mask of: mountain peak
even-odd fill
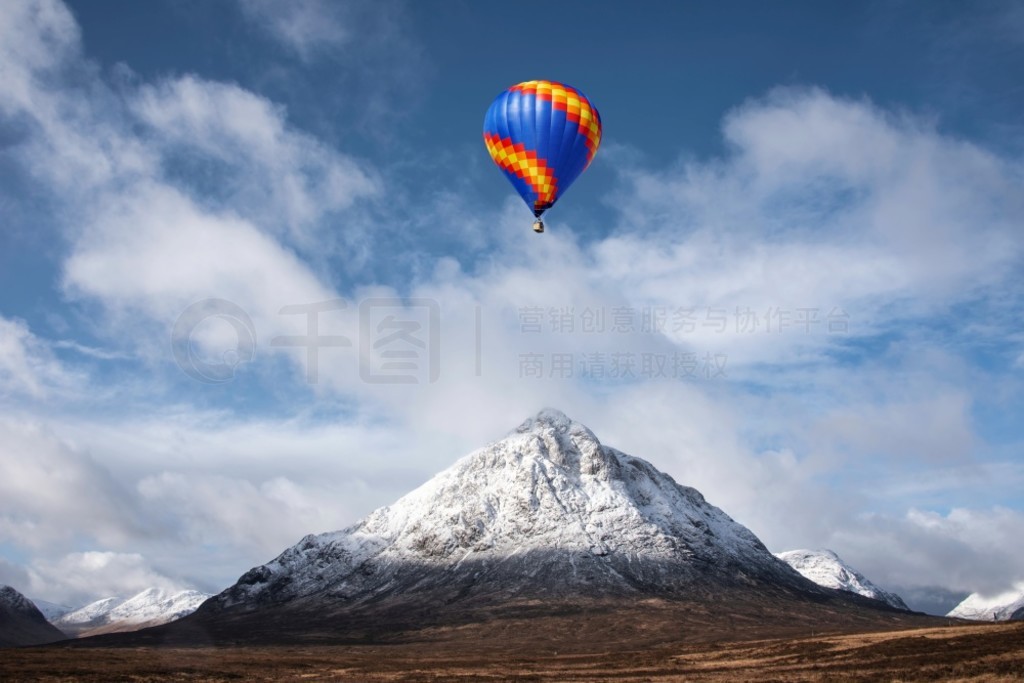
[[[36,609],[34,604],[18,591],[10,586],[0,586],[0,604],[17,611],[30,612]]]
[[[519,433],[539,429],[551,428],[563,431],[566,431],[574,425],[584,426],[582,424],[575,421],[570,418],[563,412],[555,408],[549,407],[545,407],[533,416],[528,418],[514,431]]]
[[[617,464],[602,445],[596,435],[585,425],[570,418],[558,409],[544,408],[534,416],[529,418],[502,440],[478,452],[492,451],[504,443],[506,448],[519,453],[527,453],[550,462],[577,476],[584,474],[594,475],[613,467]]]
[[[992,596],[988,596],[978,593],[971,594],[949,612],[947,616],[979,620],[996,621],[1024,619],[1024,581],[1018,581],[1007,590]]]
[[[637,586],[663,585],[669,591],[700,578],[730,583],[744,576],[768,576],[786,585],[802,579],[774,557],[750,531],[707,502],[697,490],[679,484],[643,460],[603,445],[590,429],[557,410],[546,407],[503,438],[473,452],[394,503],[377,510],[346,530],[307,537],[272,561],[245,574],[236,585],[209,601],[203,611],[289,600],[327,591],[345,600],[362,599],[410,582],[420,590],[436,579],[446,592],[465,571],[468,591],[500,590],[521,594],[580,591],[580,586],[613,594],[644,592]]]
[[[35,604],[11,586],[0,586],[0,647],[32,645],[52,642],[66,638],[64,634],[48,622]]]

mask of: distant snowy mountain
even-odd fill
[[[1017,582],[1011,590],[991,597],[985,597],[977,592],[969,596],[949,613],[947,616],[978,620],[991,621],[1020,620],[1024,618],[1024,582]]]
[[[176,620],[193,613],[210,595],[190,590],[172,594],[152,587],[127,599],[112,597],[99,600],[65,614],[56,620],[55,624],[67,633],[78,636],[135,630]]]
[[[72,607],[39,599],[33,598],[31,600],[49,622],[53,622],[60,617],[74,610]]]
[[[845,563],[837,554],[830,550],[793,550],[775,554],[781,559],[802,575],[817,584],[826,587],[853,593],[882,601],[898,609],[909,609],[900,596],[877,587],[861,574]]]
[[[88,604],[77,609],[67,612],[59,617],[55,623],[67,627],[73,628],[79,625],[88,623],[105,617],[113,608],[122,603],[125,599],[118,597],[108,597]]]
[[[35,604],[12,587],[0,585],[0,647],[36,645],[65,639],[67,636],[48,622]]]

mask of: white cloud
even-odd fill
[[[53,602],[77,606],[105,597],[129,597],[148,588],[156,588],[170,592],[175,592],[193,587],[188,583],[168,576],[156,569],[142,556],[136,553],[122,553],[101,551],[72,552],[52,561],[45,560],[34,563],[27,569],[30,579],[29,590],[31,594]]]
[[[209,297],[224,298],[245,308],[265,332],[269,326],[280,327],[278,311],[285,304],[314,302],[334,298],[331,290],[323,286],[296,255],[243,219],[231,214],[208,212],[178,190],[158,183],[145,183],[110,199],[83,233],[65,265],[65,286],[74,294],[98,299],[113,311],[128,311],[165,324],[168,333],[174,318],[195,301]]]
[[[101,348],[94,347],[82,344],[72,340],[58,340],[51,343],[54,348],[71,350],[86,357],[102,360],[124,360],[129,359],[132,357],[124,352],[111,351]]]
[[[6,319],[0,315],[0,398],[27,396],[34,399],[41,399],[69,392],[82,381],[81,374],[64,366],[53,354],[48,344],[34,335],[23,321]]]
[[[951,589],[989,594],[1008,589],[1014,582],[1024,579],[1024,550],[1019,541],[1024,533],[1024,513],[999,507],[988,509],[954,508],[947,513],[910,509],[904,517],[869,516],[835,531],[832,542],[843,557],[882,585],[941,586]]]
[[[79,239],[64,268],[64,290],[75,299],[102,301],[106,315],[99,332],[113,347],[128,349],[161,365],[172,359],[169,344],[172,330],[186,339],[197,354],[209,362],[219,363],[226,354],[239,354],[242,362],[250,360],[240,349],[251,339],[257,344],[261,354],[278,350],[271,342],[278,335],[305,334],[305,316],[283,315],[279,312],[286,305],[311,303],[337,298],[293,252],[237,215],[207,211],[173,187],[156,183],[145,183],[110,199]],[[225,300],[242,309],[250,318],[240,322],[244,329],[234,329],[223,316],[205,315],[186,330],[175,327],[177,319],[195,302],[211,299]],[[305,349],[281,347],[280,351],[293,357],[297,363],[305,363]],[[328,320],[323,333],[332,332]],[[303,365],[298,365],[296,375],[301,376]]]
[[[278,334],[294,334],[300,321],[278,314],[283,305],[312,303],[336,297],[308,262],[342,257],[366,238],[352,203],[380,192],[372,170],[289,125],[282,107],[237,86],[187,76],[113,91],[84,56],[73,19],[62,5],[40,1],[20,4],[0,28],[10,34],[5,71],[0,86],[6,115],[26,122],[26,135],[13,150],[14,156],[51,191],[71,249],[64,266],[64,291],[80,300],[99,303],[106,315],[91,319],[96,335],[114,344],[116,351],[166,358],[166,341],[175,317],[196,300],[223,298],[245,308],[268,340]],[[189,174],[176,174],[177,165],[191,162],[222,165],[221,182],[197,184]],[[350,214],[346,230],[327,230],[324,219],[346,209]],[[37,394],[40,389],[23,373],[18,376],[23,387]],[[306,262],[295,251],[307,253]]]
[[[0,539],[37,550],[68,542],[78,537],[89,537],[102,544],[119,545],[153,530],[139,516],[132,497],[110,473],[87,453],[77,449],[42,425],[28,421],[2,418],[0,422],[0,461],[5,475],[0,479]]]
[[[104,184],[154,172],[154,160],[148,149],[125,131],[115,94],[99,82],[94,65],[82,59],[79,29],[67,8],[56,0],[25,0],[9,4],[0,23],[0,57],[5,67],[0,74],[0,113],[22,133],[18,143],[5,152],[22,163],[26,169],[54,191],[54,202],[57,207],[72,205],[76,215],[87,208],[80,203],[96,198],[93,193]]]
[[[841,453],[847,457],[875,457],[881,455],[892,460],[910,457],[941,461],[970,459],[977,446],[970,418],[970,397],[962,392],[939,393],[909,401],[883,401],[838,409],[821,417],[812,427],[814,445],[819,452],[833,454]]]
[[[373,196],[380,191],[379,182],[351,159],[310,136],[289,128],[283,107],[236,85],[205,81],[192,75],[141,87],[132,105],[140,120],[152,128],[159,149],[166,159],[199,155],[220,164],[214,167],[221,203],[233,207],[268,232],[280,235],[306,249],[322,249],[329,234],[318,223],[324,216],[350,207],[358,199]]]
[[[396,119],[404,118],[412,114],[412,104],[422,96],[432,75],[431,63],[409,18],[406,3],[400,0],[350,0],[346,2],[332,2],[328,0],[300,0],[284,3],[267,0],[238,0],[238,8],[251,25],[284,49],[284,56],[297,58],[307,68],[329,63],[332,68],[330,79],[332,87],[325,89],[315,84],[317,101],[320,108],[357,125],[363,133],[382,139],[390,138],[389,127]],[[288,69],[267,74],[268,80],[277,80],[277,86],[286,90],[293,89],[307,77],[305,72]]]
[[[346,2],[332,2],[328,0],[295,0],[289,3],[281,3],[270,0],[237,0],[242,14],[250,23],[302,61],[308,64],[322,60],[339,61],[343,58],[357,62],[363,74],[355,74],[353,69],[336,74],[341,78],[360,76],[403,83],[417,69],[421,73],[425,66],[418,43],[407,22],[404,3],[396,0],[350,0]]]
[[[274,38],[292,51],[304,61],[311,61],[316,57],[338,51],[355,37],[345,22],[341,5],[323,0],[297,0],[286,4],[269,0],[240,0],[239,4],[244,14]]]
[[[355,522],[365,512],[390,502],[420,484],[461,450],[437,445],[437,440],[418,438],[400,427],[357,420],[335,425],[307,419],[278,420],[238,419],[222,414],[167,407],[161,416],[110,419],[62,417],[46,425],[20,426],[30,418],[22,416],[0,424],[0,462],[8,476],[0,485],[0,540],[28,550],[34,561],[50,561],[84,545],[98,550],[140,554],[165,573],[207,590],[221,590],[251,566],[267,561],[306,534],[337,529]]]
[[[239,550],[249,557],[270,557],[293,544],[306,534],[343,528],[353,521],[346,498],[362,494],[357,482],[336,481],[320,487],[312,482],[302,486],[283,476],[255,483],[248,479],[206,474],[202,475],[164,472],[146,477],[138,483],[139,493],[150,508],[174,510],[172,523],[177,526],[181,541],[211,546],[229,546]]]
[[[955,302],[970,301],[982,291],[1002,284],[1022,257],[1019,226],[1024,218],[1024,201],[1015,189],[1024,177],[1023,165],[963,141],[941,135],[934,126],[910,115],[896,116],[864,102],[837,98],[818,90],[780,90],[729,113],[723,130],[732,150],[725,159],[710,163],[690,162],[675,170],[653,172],[626,168],[624,188],[615,199],[627,219],[622,234],[594,247],[600,272],[614,274],[638,303],[755,308],[842,307],[849,313],[852,332],[869,335],[911,317],[946,313]],[[746,344],[736,338],[721,340],[736,347],[738,359],[763,360],[806,346],[819,347],[833,341],[817,336],[779,342],[779,335],[748,335]]]
[[[0,18],[0,55],[6,67],[0,74],[0,83],[7,97],[0,101],[0,111],[7,113],[38,104],[35,97],[37,84],[33,82],[40,75],[48,75],[53,68],[72,55],[80,48],[79,30],[74,18],[63,3],[58,0],[36,0],[11,3]]]
[[[410,435],[367,425],[320,425],[306,421],[233,421],[222,415],[185,412],[156,419],[104,422],[67,416],[48,425],[31,423],[24,415],[0,421],[0,459],[5,475],[0,482],[0,541],[28,551],[26,565],[0,565],[0,572],[36,596],[59,601],[71,593],[86,601],[109,594],[123,575],[128,586],[120,593],[169,582],[210,591],[221,590],[250,567],[268,560],[306,534],[334,530],[355,522],[365,512],[393,500],[424,481],[438,466],[409,467],[423,448],[441,454],[445,466],[450,452],[417,441]],[[96,572],[60,578],[68,563],[96,559]],[[80,557],[74,551],[84,545],[96,550]],[[149,584],[157,574],[170,579]]]
[[[5,585],[10,586],[23,593],[29,590],[30,580],[30,576],[27,570],[19,565],[10,562],[3,558],[0,558],[0,585]]]

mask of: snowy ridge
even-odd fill
[[[632,590],[663,581],[692,580],[701,573],[717,572],[723,576],[768,575],[782,583],[804,585],[800,577],[769,553],[753,533],[704,500],[697,490],[680,485],[645,461],[602,445],[587,427],[550,408],[529,419],[507,437],[466,456],[390,506],[382,507],[346,530],[307,537],[269,563],[246,572],[236,585],[209,601],[203,610],[290,600],[327,590],[343,600],[397,589],[405,583],[422,589],[424,572],[457,572],[460,567],[476,567],[465,580],[477,590],[481,571],[507,567],[503,579],[494,579],[493,588],[504,589],[527,573],[536,578],[550,558],[547,583],[569,583],[578,575],[588,575],[603,586],[616,585]],[[400,573],[416,565],[422,575],[414,579]]]
[[[805,550],[801,549],[777,553],[776,556],[785,562],[802,575],[817,584],[829,588],[846,591],[885,602],[895,608],[906,610],[910,609],[898,595],[879,588],[860,573],[845,563],[837,554],[830,550]]]
[[[95,601],[75,610],[70,611],[58,618],[57,623],[60,626],[70,626],[84,624],[103,618],[115,607],[125,601],[119,597],[110,597]]]
[[[102,632],[128,630],[165,623],[179,619],[194,612],[210,595],[191,590],[172,593],[156,588],[149,588],[127,599],[116,597],[105,598],[63,615],[54,624],[70,633],[81,635]]]
[[[72,607],[35,598],[31,598],[31,600],[48,621],[52,622],[64,615],[74,610]]]
[[[947,616],[986,621],[1001,621],[1015,619],[1024,619],[1024,581],[1015,583],[1012,589],[991,597],[986,597],[978,593],[974,593],[967,597],[962,602],[949,612]]]
[[[152,588],[141,592],[111,609],[107,616],[112,621],[132,624],[143,623],[162,623],[180,618],[194,611],[210,595],[191,590],[169,594],[159,589]]]

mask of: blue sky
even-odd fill
[[[588,424],[606,442],[653,462],[751,528],[772,550],[829,546],[881,585],[906,591],[997,592],[1024,578],[1022,428],[1024,336],[1021,331],[1024,151],[1021,79],[1024,11],[1011,3],[646,3],[641,11],[612,3],[433,3],[230,0],[138,3],[22,0],[0,17],[0,458],[0,579],[38,597],[71,603],[156,585],[218,590],[306,534],[344,527],[549,404]],[[582,89],[600,110],[606,130],[595,162],[547,216],[548,234],[532,235],[530,214],[486,155],[480,137],[484,111],[501,89],[534,78],[561,80]],[[398,318],[436,335],[402,382],[372,342]],[[281,310],[329,301],[318,330],[350,344],[320,348],[314,373],[307,350],[286,340],[307,333],[306,314]]]

